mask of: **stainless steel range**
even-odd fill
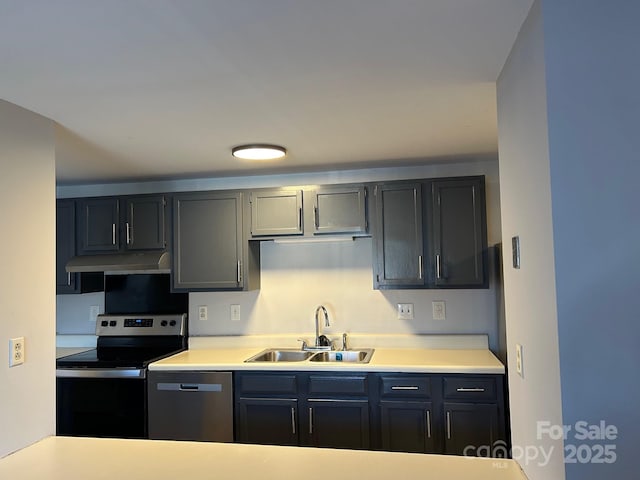
[[[96,328],[97,348],[58,359],[56,366],[57,388],[57,435],[133,438],[147,438],[147,367],[151,362],[187,349],[187,325],[186,314],[157,315],[141,314],[124,315],[99,315]]]

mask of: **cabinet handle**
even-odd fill
[[[241,261],[239,259],[237,262],[237,283],[240,284],[242,279],[241,265]]]
[[[116,246],[116,225],[114,222],[112,225],[112,245]]]
[[[130,225],[127,221],[126,226],[126,242],[128,246],[131,242],[130,227]]]
[[[441,279],[441,256],[442,255],[438,254],[436,256],[436,279]]]
[[[300,207],[299,210],[298,226],[299,230],[303,231],[302,230],[302,207]]]
[[[451,439],[451,430],[450,413],[448,410],[446,413],[446,425],[447,435],[447,439]]]
[[[318,210],[317,206],[314,206],[314,225],[317,230],[319,226],[318,212]]]
[[[199,385],[195,384],[180,384],[179,389],[182,391],[198,391],[199,389]]]
[[[391,390],[419,390],[419,387],[417,386],[393,386],[392,385]]]
[[[418,259],[419,261],[419,279],[422,280],[423,278],[423,255],[419,255]]]
[[[430,410],[426,410],[426,418],[427,434],[427,438],[431,438],[431,419]]]
[[[313,433],[313,408],[311,407],[309,407],[309,434],[312,435]]]
[[[477,392],[481,393],[486,391],[485,390],[484,388],[468,388],[463,387],[455,389],[458,392]]]
[[[67,272],[67,286],[70,286],[71,284],[71,273],[69,272]]]
[[[296,433],[296,427],[295,412],[295,408],[293,407],[291,407],[291,416],[292,430],[292,434],[295,435]]]

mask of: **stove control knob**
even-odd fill
[[[117,321],[113,320],[109,322],[109,324],[111,327],[115,327],[117,325]]]
[[[161,326],[164,327],[166,327],[168,323],[166,320],[162,320],[161,322]]]
[[[176,321],[175,320],[171,320],[170,322],[170,326],[172,326],[172,327],[176,325]]]
[[[107,327],[109,322],[105,320],[104,320],[102,321],[101,322],[101,326],[103,327]]]

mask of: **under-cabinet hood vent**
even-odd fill
[[[66,265],[66,271],[70,273],[96,272],[138,273],[146,272],[168,273],[170,270],[170,254],[167,252],[146,252],[144,253],[110,254],[77,256],[70,259]]]

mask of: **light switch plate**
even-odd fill
[[[414,312],[412,303],[397,303],[397,319],[410,320],[414,319]]]
[[[446,320],[446,315],[445,302],[443,301],[432,301],[432,314],[433,320]]]
[[[240,306],[239,304],[232,304],[230,307],[230,317],[231,321],[240,321],[241,317],[241,313]]]
[[[208,310],[207,306],[199,306],[198,309],[198,317],[200,321],[207,321],[208,319]]]
[[[520,344],[516,344],[516,373],[522,377],[523,379],[523,362],[522,349],[522,345]]]

